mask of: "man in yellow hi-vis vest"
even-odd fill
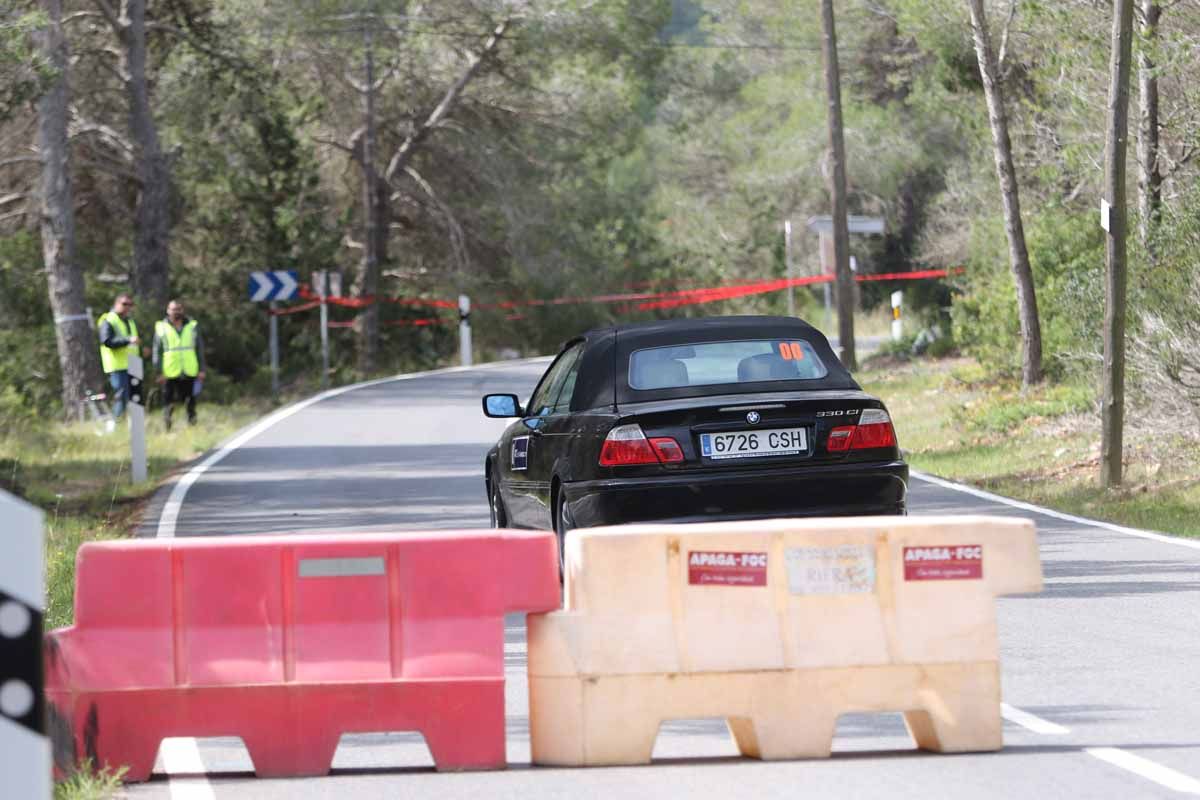
[[[130,381],[128,373],[128,355],[137,353],[139,339],[137,326],[131,317],[134,304],[129,294],[121,294],[116,298],[112,309],[101,316],[98,321],[98,329],[102,366],[113,390],[113,401],[112,408],[114,419],[119,419],[123,414],[130,397]]]
[[[171,429],[173,408],[176,402],[186,402],[189,425],[196,423],[196,397],[199,387],[205,376],[203,342],[196,322],[185,315],[183,303],[173,299],[168,305],[166,318],[156,323],[153,347],[153,362],[160,370],[158,381],[164,385],[164,422],[167,430]]]

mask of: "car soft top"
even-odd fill
[[[859,386],[837,358],[825,336],[814,327],[797,318],[776,316],[734,316],[691,319],[675,319],[621,326],[611,329],[615,334],[615,392],[617,403],[625,403],[702,396],[709,394],[750,393],[772,391],[859,390]],[[749,340],[803,340],[815,350],[827,369],[827,374],[823,378],[730,384],[717,386],[692,385],[680,387],[636,390],[630,386],[628,366],[631,354],[642,349],[707,342],[742,341]]]

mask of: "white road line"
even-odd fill
[[[1007,704],[1001,703],[1001,711],[1003,718],[1026,729],[1038,734],[1049,735],[1064,735],[1070,733],[1069,729]]]
[[[1106,522],[1080,517],[1002,496],[969,486],[949,481],[913,470],[909,473],[911,477],[949,489],[962,492],[984,499],[1069,522],[1095,527],[1135,537],[1157,541],[1193,549],[1200,550],[1200,540],[1177,537],[1159,533],[1126,527]]]
[[[169,783],[169,792],[172,800],[216,800],[212,788],[204,776],[205,768],[200,755],[197,740],[193,738],[169,738],[162,741],[159,753],[164,771],[171,776]],[[175,777],[179,775],[187,775],[196,777]]]
[[[1103,529],[1129,536],[1200,550],[1200,541],[1181,538],[1080,517],[1005,497],[973,487],[956,483],[916,471],[910,471],[912,477],[935,485],[1020,509],[1065,521]],[[1200,781],[1152,761],[1117,748],[1095,747],[1084,750],[1093,757],[1127,770],[1172,790],[1193,795],[1200,795]],[[1069,733],[1068,729],[1003,703],[1002,714],[1005,719],[1040,734],[1059,735]]]
[[[485,364],[468,367],[454,367],[400,375],[358,383],[332,389],[274,412],[240,434],[195,466],[176,482],[161,512],[156,534],[156,538],[174,538],[179,515],[188,490],[208,469],[222,460],[232,452],[279,422],[317,403],[359,389],[399,381],[436,375],[449,374],[483,368],[513,366],[536,363],[547,360],[543,357]],[[169,776],[184,774],[195,777],[179,778],[170,776],[168,785],[171,800],[216,800],[211,786],[203,775],[207,772],[200,754],[197,740],[189,736],[164,740],[160,748],[164,770]]]
[[[1084,750],[1091,756],[1136,774],[1171,790],[1191,795],[1200,795],[1200,781],[1182,773],[1121,749],[1106,747],[1095,747]]]

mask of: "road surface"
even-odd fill
[[[530,767],[523,619],[510,616],[506,639],[509,770],[500,772],[437,774],[419,735],[400,733],[343,737],[331,775],[320,779],[258,780],[238,739],[172,741],[160,755],[160,771],[150,783],[129,788],[130,798],[357,798],[612,798],[855,797],[1084,798],[1183,797],[1200,794],[1200,565],[1198,544],[1142,538],[1122,531],[1040,514],[917,478],[912,482],[909,506],[912,514],[985,513],[1035,518],[1047,577],[1043,594],[999,599],[1006,747],[1001,753],[948,756],[915,751],[899,715],[847,715],[840,720],[831,760],[764,763],[739,758],[720,720],[679,721],[663,725],[651,767],[568,770]],[[505,424],[482,417],[479,398],[486,391],[513,391],[527,398],[545,360],[504,364],[376,383],[323,399],[276,421],[192,476],[173,524],[175,535],[347,532],[486,526],[489,517],[482,484],[482,458]]]

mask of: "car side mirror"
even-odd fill
[[[498,418],[507,418],[518,417],[522,415],[522,409],[518,396],[514,394],[489,394],[484,396],[482,400],[484,413],[487,417]]]

